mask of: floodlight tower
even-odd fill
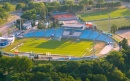
[[[109,25],[108,33],[110,34],[111,33],[111,29],[110,18],[111,18],[109,12],[108,14],[109,19],[109,23],[108,27]],[[110,39],[109,42],[110,44]]]
[[[109,22],[109,26],[108,24],[109,27],[108,32],[110,33],[111,32],[110,25],[110,18],[111,18],[108,12]]]
[[[21,27],[21,17],[20,20],[20,33],[22,28]]]
[[[93,38],[93,55],[92,55],[95,59],[96,54],[95,53],[95,38]],[[93,32],[95,29],[93,25],[93,27]]]

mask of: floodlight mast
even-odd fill
[[[110,33],[111,32],[110,27],[110,18],[111,18],[109,13],[108,12],[109,22],[109,26],[108,24],[109,27],[108,32]]]
[[[110,18],[111,18],[109,13],[108,12],[109,21],[109,25],[108,24],[109,28],[108,31],[109,35],[111,33],[111,29],[110,25],[111,26],[110,22]],[[109,42],[110,44],[110,39]]]
[[[93,40],[93,57],[95,57],[95,37]],[[95,30],[94,26],[93,25],[93,30]]]
[[[21,31],[21,17],[20,19],[20,33]]]

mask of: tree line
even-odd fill
[[[34,0],[1,0],[0,2],[17,2],[17,3],[21,2],[24,3],[22,2],[27,3]]]

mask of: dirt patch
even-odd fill
[[[102,42],[96,42],[95,48],[96,50],[95,49],[97,56],[99,52],[105,47],[106,43]]]

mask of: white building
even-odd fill
[[[35,22],[36,27],[37,26],[39,22],[38,21],[37,19]]]
[[[28,22],[23,23],[23,27],[26,29],[28,29],[32,28],[31,21],[26,21]]]
[[[15,36],[11,36],[7,37],[0,37],[0,48],[2,48],[7,46],[11,44],[15,41]]]

